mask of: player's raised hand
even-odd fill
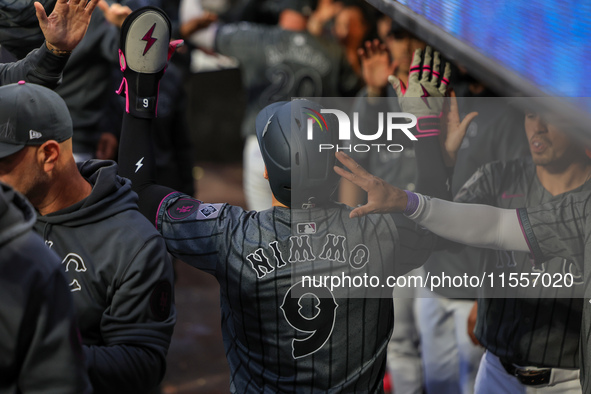
[[[444,114],[444,118],[442,132],[440,135],[440,139],[442,147],[442,154],[446,167],[452,167],[456,165],[457,155],[464,137],[471,122],[479,114],[476,112],[472,112],[466,115],[462,121],[460,118],[457,101],[455,92],[451,89],[450,94],[449,105]]]
[[[379,97],[383,95],[383,92],[388,83],[388,77],[395,72],[397,65],[395,61],[391,63],[389,53],[385,45],[376,39],[374,41],[365,41],[365,47],[358,50],[358,55],[360,56],[362,69],[362,76],[366,84],[369,97]]]
[[[424,52],[420,49],[415,50],[409,73],[408,88],[399,79],[392,75],[388,79],[397,93],[402,110],[414,114],[417,118],[426,117],[436,117],[441,116],[443,105],[443,98],[446,93],[451,71],[449,63],[441,64],[441,58],[440,53],[431,49],[431,47],[427,47]]]
[[[337,166],[334,167],[335,172],[342,177],[348,180],[366,191],[368,195],[368,201],[365,205],[358,207],[351,211],[350,218],[359,217],[372,213],[382,213],[401,212],[405,209],[407,202],[407,196],[404,191],[389,184],[382,179],[373,175],[368,172],[354,160],[343,152],[336,152],[336,157],[350,172],[343,169]]]
[[[37,2],[34,3],[35,8],[40,27],[45,37],[47,46],[50,50],[65,51],[72,51],[78,44],[84,36],[88,27],[92,13],[100,0],[69,0],[57,0],[53,11],[48,17],[41,3]]]
[[[407,88],[399,79],[392,75],[388,78],[397,93],[402,111],[413,114],[417,117],[416,137],[424,137],[439,136],[441,129],[441,118],[443,113],[444,99],[448,87],[451,68],[447,62],[442,66],[440,53],[427,47],[423,53],[421,49],[415,50],[411,64],[408,82],[409,84]]]
[[[99,9],[103,12],[105,19],[110,23],[114,25],[120,29],[122,25],[127,16],[133,12],[128,6],[124,6],[118,3],[114,3],[110,5],[104,0],[100,0],[98,4]]]

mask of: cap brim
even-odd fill
[[[13,154],[23,149],[25,145],[20,145],[4,143],[0,142],[0,159],[4,158]]]

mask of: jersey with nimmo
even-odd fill
[[[425,259],[422,255],[414,261],[401,255],[396,226],[391,215],[373,215],[357,219],[349,219],[350,208],[335,203],[322,208],[294,210],[276,207],[260,212],[251,212],[226,204],[207,204],[181,193],[172,193],[163,199],[157,214],[157,227],[166,240],[169,251],[182,260],[215,276],[221,287],[222,330],[231,374],[231,391],[241,393],[314,392],[381,392],[387,344],[393,325],[392,289],[385,285],[386,276],[407,272]],[[339,287],[333,278],[360,277],[380,277],[377,289],[356,279]],[[395,269],[398,258],[410,263]]]

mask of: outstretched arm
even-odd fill
[[[133,190],[139,194],[138,208],[154,224],[159,205],[165,196],[174,190],[155,184],[155,162],[151,136],[153,121],[157,114],[158,93],[160,80],[172,55],[178,46],[182,45],[182,41],[170,42],[171,26],[167,16],[148,8],[137,10],[128,16],[121,28],[121,38],[120,61],[124,79],[118,92],[126,97],[126,110],[124,114],[119,149],[119,175],[131,179]],[[152,40],[149,47],[143,39],[146,33],[139,23],[131,23],[138,20],[154,26],[150,31]]]
[[[15,83],[21,80],[38,84],[54,89],[58,85],[63,70],[71,52],[75,48],[85,35],[92,13],[99,0],[91,0],[87,3],[81,0],[58,0],[52,12],[48,17],[43,7],[39,2],[35,2],[36,14],[42,31],[46,40],[42,47],[33,51],[23,59],[15,63],[0,64],[0,85]]]
[[[38,1],[34,3],[35,8],[40,27],[45,37],[47,46],[50,51],[63,52],[71,52],[78,44],[84,36],[88,27],[92,13],[98,3],[99,0],[89,0],[88,3],[84,0],[57,0],[53,11],[48,17],[43,7]]]
[[[524,236],[516,211],[475,204],[460,204],[437,199],[431,199],[422,195],[401,190],[370,174],[347,155],[342,152],[337,152],[336,157],[350,172],[338,167],[334,167],[337,173],[365,190],[368,194],[368,203],[353,210],[350,215],[354,217],[364,216],[370,213],[382,213],[403,212],[411,219],[436,234],[452,241],[472,246],[529,252],[529,248]]]

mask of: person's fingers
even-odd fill
[[[373,50],[375,55],[380,55],[384,52],[383,51],[381,47],[380,42],[378,39],[374,39],[372,43]]]
[[[104,0],[100,0],[98,3],[98,8],[104,13],[108,13],[110,7],[108,3]]]
[[[357,52],[358,56],[364,60],[368,58],[367,57],[365,53],[365,50],[363,48],[359,48]]]
[[[417,48],[414,53],[409,71],[409,85],[414,82],[414,83],[418,83],[419,81],[419,74],[421,70],[422,52],[421,48]]]
[[[368,41],[365,42],[365,46],[368,58],[369,57],[373,56],[373,47],[372,42],[368,40]]]
[[[366,215],[372,213],[372,210],[366,205],[361,206],[356,208],[351,211],[349,217],[352,218],[361,217]]]
[[[39,22],[39,24],[42,29],[47,25],[48,21],[47,15],[44,8],[42,4],[38,2],[35,2],[34,5],[36,13],[36,16]]]
[[[428,45],[425,50],[423,58],[423,62],[421,78],[421,82],[425,82],[425,83],[431,80],[432,71],[431,67],[432,59],[432,48]]]
[[[472,112],[468,114],[464,117],[464,118],[460,124],[460,128],[463,130],[465,135],[465,129],[466,131],[469,126],[469,125],[473,120],[477,115],[478,117],[478,112]]]
[[[455,90],[452,89],[454,88],[450,88],[449,100],[446,100],[446,103],[448,103],[449,107],[446,112],[446,115],[448,119],[453,119],[459,121],[459,113],[456,95]]]
[[[442,95],[446,95],[449,83],[449,79],[451,75],[451,67],[449,63],[450,62],[446,62],[441,83],[438,89]]]
[[[440,72],[441,62],[441,56],[439,52],[435,51],[433,55],[433,67],[431,71],[432,71],[432,82],[437,82],[441,74]]]
[[[356,175],[366,177],[371,175],[364,168],[348,155],[343,152],[336,152],[335,157],[344,165],[348,168]]]
[[[337,175],[338,175],[364,190],[367,191],[367,182],[363,179],[348,171],[340,167],[334,165],[333,169]]]
[[[99,2],[99,0],[90,0],[85,6],[85,12],[88,14],[92,14],[92,13],[97,6]]]
[[[398,97],[402,97],[406,91],[406,87],[403,82],[393,75],[388,76],[388,82],[392,85],[396,92]]]

